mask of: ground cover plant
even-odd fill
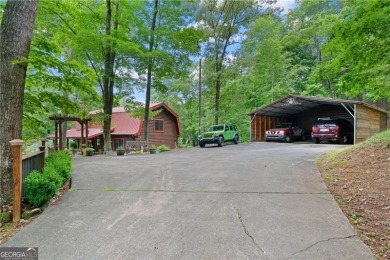
[[[364,142],[346,149],[342,149],[331,152],[320,157],[317,161],[321,175],[329,190],[350,222],[356,229],[360,237],[371,249],[378,259],[390,259],[390,148],[390,131],[386,131],[375,135],[368,139]]]

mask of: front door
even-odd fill
[[[118,147],[122,146],[120,147],[125,148],[124,143],[124,139],[113,139],[113,149],[115,152],[118,148]]]

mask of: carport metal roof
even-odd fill
[[[342,106],[350,113],[354,110],[353,105],[360,104],[382,112],[387,113],[389,112],[373,106],[368,104],[361,101],[348,100],[344,99],[337,99],[320,97],[308,96],[293,95],[289,95],[272,103],[248,114],[251,115],[260,115],[282,117],[290,116],[312,108],[327,104],[330,105],[337,105]]]

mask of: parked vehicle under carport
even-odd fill
[[[283,123],[275,126],[275,128],[269,129],[265,132],[265,139],[267,142],[274,141],[279,141],[290,142],[294,140],[300,140],[304,141],[310,138],[310,134],[307,129],[302,128],[292,123]]]
[[[353,143],[353,128],[352,124],[348,121],[344,119],[336,118],[338,119],[332,119],[328,118],[326,119],[320,119],[315,122],[312,128],[312,137],[315,143],[319,143],[323,140],[327,140],[329,142],[336,142],[342,144]]]

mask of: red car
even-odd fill
[[[267,142],[272,141],[279,141],[290,142],[294,140],[306,140],[310,135],[310,134],[307,130],[300,127],[292,123],[282,123],[277,125],[276,124],[275,128],[270,129],[265,132],[265,139]]]
[[[330,142],[337,142],[341,144],[353,143],[354,133],[354,129],[352,124],[348,121],[344,119],[336,118],[338,119],[332,119],[320,119],[316,121],[312,127],[312,137],[315,143],[319,143],[323,140],[326,140]]]

